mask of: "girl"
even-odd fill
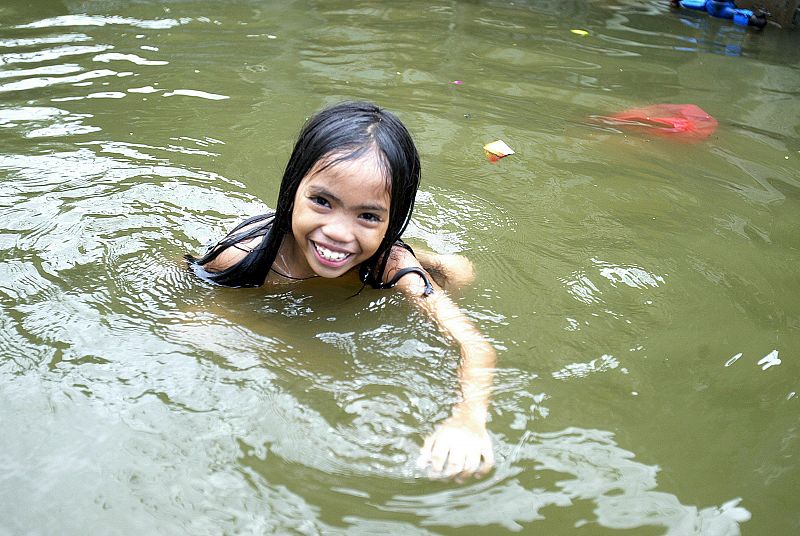
[[[392,114],[366,102],[337,104],[313,116],[301,131],[283,175],[275,213],[254,216],[240,224],[200,259],[187,256],[194,271],[205,279],[225,286],[248,287],[300,281],[311,278],[359,277],[362,284],[381,289],[397,287],[436,322],[440,329],[459,344],[462,358],[459,373],[462,398],[452,409],[452,415],[425,440],[418,463],[450,477],[485,473],[493,464],[493,454],[485,423],[496,352],[440,287],[445,283],[459,284],[471,279],[471,264],[461,257],[426,254],[424,267],[400,237],[410,220],[420,177],[420,165],[417,151],[405,126]],[[431,272],[440,277],[432,280]]]

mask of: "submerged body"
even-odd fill
[[[200,259],[192,261],[197,271],[212,281],[232,286],[259,286],[318,278],[360,277],[363,283],[378,288],[396,287],[435,322],[439,329],[460,346],[462,360],[459,372],[461,399],[452,409],[452,414],[424,442],[418,464],[449,476],[485,473],[495,461],[486,427],[487,411],[496,357],[494,349],[447,295],[441,285],[457,286],[472,282],[472,265],[463,257],[422,253],[419,258],[398,238],[409,221],[419,177],[418,157],[405,127],[393,116],[367,103],[349,103],[323,111],[308,123],[298,142],[283,178],[276,214],[252,218],[238,227]],[[310,158],[302,150],[317,154]]]

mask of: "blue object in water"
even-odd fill
[[[721,18],[732,19],[735,24],[745,26],[754,26],[758,28],[763,28],[766,24],[766,16],[763,12],[755,13],[750,10],[736,8],[735,3],[730,0],[681,0],[679,1],[673,1],[671,5],[691,9],[705,11],[714,17]]]
[[[753,15],[753,12],[751,10],[743,9],[734,9],[733,19],[734,23],[739,25],[746,26],[750,24],[750,19]]]
[[[679,2],[680,7],[698,10],[706,11],[706,0],[684,0]]]
[[[735,4],[731,1],[722,1],[708,0],[706,3],[706,11],[712,16],[722,18],[732,19],[735,8]]]

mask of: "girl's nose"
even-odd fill
[[[352,242],[354,238],[354,235],[352,225],[343,218],[337,218],[328,222],[322,229],[324,235],[330,240],[337,243],[346,244]]]

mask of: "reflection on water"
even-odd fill
[[[567,507],[583,501],[593,501],[596,520],[574,519],[574,527],[580,528],[595,524],[612,529],[629,529],[645,525],[665,527],[663,534],[674,536],[689,534],[728,534],[738,532],[738,523],[749,520],[751,514],[739,506],[739,498],[719,506],[700,509],[682,505],[674,495],[655,491],[657,468],[634,461],[633,454],[618,447],[609,432],[570,428],[559,432],[544,434],[525,433],[510,450],[507,459],[488,481],[456,489],[438,492],[421,498],[398,495],[387,506],[389,510],[411,511],[424,516],[423,525],[467,526],[500,525],[514,531],[522,530],[524,523],[545,519],[542,510],[550,506]],[[475,495],[481,495],[482,501],[475,502]]]
[[[789,534],[800,530],[794,489],[797,476],[798,332],[798,104],[797,37],[769,28],[759,33],[667,8],[666,2],[560,2],[324,3],[68,2],[0,6],[0,356],[0,462],[0,512],[10,533],[80,534],[87,525],[112,533],[495,534],[499,532],[686,535]],[[278,179],[301,121],[319,107],[347,98],[371,98],[395,110],[414,132],[424,161],[424,180],[407,238],[415,246],[470,256],[479,271],[477,283],[453,296],[500,351],[490,424],[498,468],[482,481],[432,482],[414,466],[420,443],[455,402],[457,351],[396,294],[314,281],[267,290],[219,289],[193,277],[180,259],[222,235],[244,216],[262,212],[275,199]],[[720,122],[714,137],[693,147],[596,126],[589,118],[653,102],[699,104]],[[505,139],[518,153],[492,166],[480,148],[493,139]]]

